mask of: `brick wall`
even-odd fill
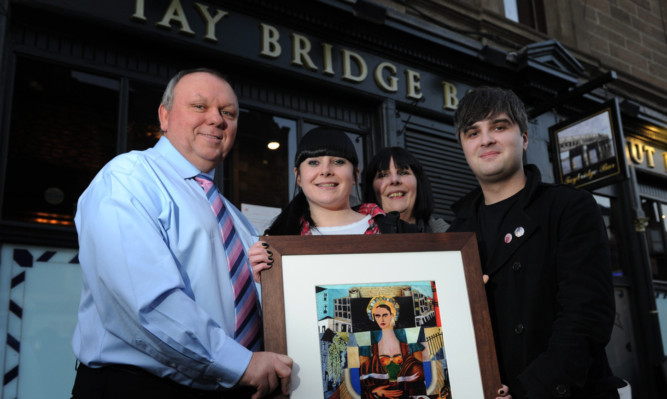
[[[507,51],[515,51],[529,44],[552,39],[559,40],[582,64],[587,70],[583,79],[591,79],[609,70],[615,70],[619,77],[618,81],[608,86],[617,94],[638,100],[662,112],[666,111],[665,99],[667,95],[667,0],[574,0],[560,1],[544,0],[547,34],[543,33],[505,18],[502,0],[412,0],[408,1],[386,0],[372,0],[394,11],[419,17],[422,13],[439,20],[441,25],[473,32],[492,33],[483,37],[472,35],[470,37]],[[504,40],[494,40],[494,36]]]
[[[591,56],[599,60],[600,64],[648,83],[667,90],[667,14],[667,5],[664,0],[583,0],[584,26],[575,28],[582,31],[578,36],[580,40],[577,47],[583,51],[589,50]],[[588,39],[587,43],[581,41]]]

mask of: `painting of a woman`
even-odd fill
[[[393,298],[384,296],[376,296],[371,299],[367,307],[368,317],[377,324],[378,329],[371,331],[371,346],[359,347],[360,375],[361,397],[365,399],[386,398],[408,398],[413,396],[426,394],[425,377],[423,367],[423,361],[428,359],[427,349],[420,343],[407,343],[405,331],[401,329],[394,329],[399,313],[399,305]]]

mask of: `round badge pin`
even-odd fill
[[[522,237],[524,235],[525,231],[523,227],[517,227],[514,232],[514,235],[517,237]]]
[[[512,239],[512,235],[508,233],[507,233],[504,238],[505,243],[508,244],[510,243]]]

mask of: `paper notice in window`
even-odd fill
[[[268,228],[275,217],[279,214],[281,210],[280,208],[255,205],[242,203],[241,206],[241,211],[248,219],[258,231],[260,236],[264,235],[264,231]]]

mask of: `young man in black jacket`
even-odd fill
[[[509,386],[513,398],[618,398],[617,388],[625,383],[612,375],[605,352],[612,330],[615,313],[609,246],[605,228],[597,203],[588,192],[561,185],[542,183],[538,167],[523,164],[523,156],[528,146],[527,117],[523,103],[513,92],[497,88],[483,87],[470,92],[461,100],[454,118],[454,126],[466,159],[480,186],[453,205],[457,217],[448,231],[473,231],[477,235],[483,271],[489,278],[486,288],[502,382]]]

